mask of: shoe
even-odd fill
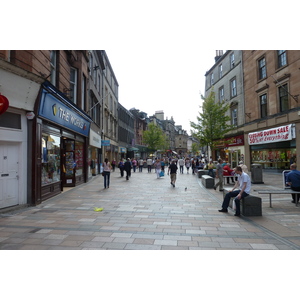
[[[223,188],[222,190],[218,190],[221,192],[223,192]]]
[[[217,211],[227,213],[229,211],[226,209],[222,209]]]
[[[291,203],[295,203],[295,200],[292,200]]]
[[[240,216],[240,214],[236,213],[235,212],[234,216]]]
[[[215,191],[216,189],[215,185],[214,187],[213,187]]]

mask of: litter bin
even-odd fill
[[[262,165],[260,164],[252,164],[251,167],[251,182],[257,184],[262,184],[265,182],[263,182]]]

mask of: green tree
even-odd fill
[[[166,150],[168,146],[168,143],[165,135],[161,128],[153,123],[148,124],[148,130],[144,131],[143,136],[143,142],[148,146],[149,150],[154,152],[158,150]]]
[[[203,101],[202,112],[203,113],[199,112],[199,116],[197,116],[198,123],[190,122],[192,129],[192,135],[197,138],[200,142],[200,146],[206,146],[210,147],[211,151],[214,151],[215,147],[226,134],[236,127],[228,122],[231,120],[227,113],[229,109],[229,104],[226,104],[224,101],[220,102],[215,102],[215,94],[213,88],[207,98],[201,95]]]

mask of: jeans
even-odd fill
[[[233,197],[235,197],[234,202],[235,200],[236,208],[236,213],[239,214],[240,214],[240,199],[237,199],[237,196],[240,192],[240,190],[234,190],[234,191],[227,193],[224,198],[222,206],[223,209],[227,209],[229,205],[230,199]],[[248,193],[244,192],[243,191],[241,198],[243,198],[249,195]]]
[[[216,177],[214,175],[214,173],[213,169],[208,169],[208,175],[212,177],[212,178]]]
[[[102,172],[104,173],[104,188],[109,187],[110,181],[110,172],[106,171]]]
[[[185,167],[181,166],[180,167],[180,173],[184,174],[183,173],[183,168]]]

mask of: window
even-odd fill
[[[50,80],[51,84],[55,86],[56,84],[56,69],[57,63],[56,65],[57,57],[56,51],[50,51]]]
[[[219,78],[222,78],[223,74],[223,69],[222,65],[223,64],[219,65]]]
[[[237,96],[236,80],[236,78],[235,78],[230,81],[230,85],[231,97],[233,97]]]
[[[279,68],[286,65],[287,63],[286,50],[277,50],[278,60],[278,68]]]
[[[224,99],[224,86],[223,86],[219,88],[219,100],[221,103]]]
[[[210,82],[212,86],[214,83],[214,74],[212,73],[210,77]]]
[[[264,57],[258,61],[259,75],[259,80],[264,79],[266,76],[266,66],[265,57]]]
[[[278,88],[279,90],[279,96],[280,112],[281,112],[285,111],[289,109],[288,98],[288,87],[286,83]]]
[[[268,115],[267,112],[267,94],[264,94],[260,96],[260,106],[261,118],[263,118],[267,116]]]
[[[90,115],[94,122],[99,126],[100,126],[100,107],[101,107],[99,102],[98,102],[96,98],[92,93],[90,100]]]
[[[230,68],[233,68],[235,64],[235,61],[234,52],[230,54]]]
[[[76,103],[77,93],[77,69],[73,68],[70,68],[70,97],[69,95],[70,100]]]
[[[232,108],[231,111],[231,119],[232,125],[237,126],[237,108]]]

